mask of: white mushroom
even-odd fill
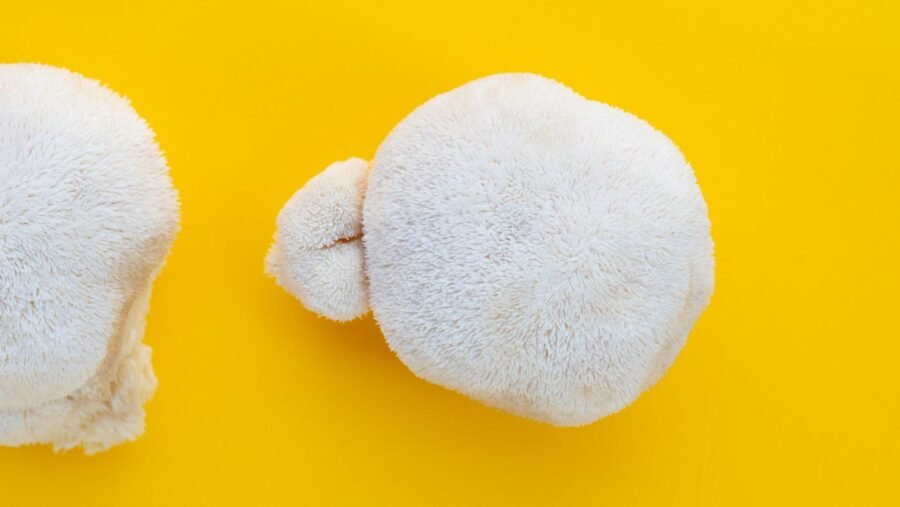
[[[267,270],[283,287],[302,301],[305,306],[315,312],[337,321],[351,320],[368,312],[368,297],[363,266],[362,229],[362,209],[365,192],[368,164],[359,158],[335,163],[313,178],[290,199],[279,214],[276,244],[271,249],[267,258]]]
[[[124,99],[100,84],[63,69],[31,64],[0,64],[0,445],[48,443],[61,450],[81,445],[90,453],[136,437],[143,432],[144,405],[157,386],[150,362],[150,349],[141,343],[151,285],[164,260],[178,228],[178,204],[165,161],[149,128]]]
[[[284,287],[293,287],[310,309],[341,320],[361,314],[366,306],[336,290],[329,308],[329,276],[341,287],[368,283],[368,302],[391,348],[416,375],[504,410],[560,426],[582,425],[622,409],[661,377],[679,352],[695,320],[708,303],[713,287],[713,256],[706,206],[690,166],[668,138],[634,115],[582,97],[559,83],[530,74],[503,74],[477,80],[430,100],[398,124],[379,148],[369,173],[360,224],[357,201],[340,196],[362,192],[363,177],[326,189],[315,177],[308,185],[319,190],[298,193],[281,213],[275,250],[294,247],[283,242],[285,223],[297,227],[289,233],[310,243],[330,244],[337,215],[357,222],[339,222],[355,236],[362,225],[365,267],[346,262],[344,271],[316,269],[308,254],[303,263],[273,254],[287,264],[271,270]]]

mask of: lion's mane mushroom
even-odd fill
[[[165,161],[148,126],[123,98],[96,82],[59,68],[27,64],[0,65],[0,445],[48,443],[61,450],[79,446],[92,453],[135,438],[143,432],[144,406],[157,385],[150,362],[150,349],[141,343],[151,285],[164,260],[178,228],[178,204]]]
[[[504,74],[483,78],[431,99],[399,123],[380,146],[369,170],[357,159],[333,165],[297,193],[280,213],[276,242],[269,256],[268,271],[310,309],[335,320],[351,320],[371,308],[390,346],[414,374],[503,410],[560,426],[582,425],[622,409],[661,377],[677,355],[713,290],[713,260],[707,208],[690,166],[670,139],[633,115],[583,97],[557,82],[530,74]]]

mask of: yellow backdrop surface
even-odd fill
[[[900,10],[894,1],[703,3],[677,5],[653,2],[371,2],[174,2],[62,1],[50,3],[6,0],[0,7],[0,61],[37,61],[71,68],[125,93],[157,132],[183,202],[183,229],[154,292],[146,337],[161,386],[148,408],[147,431],[139,441],[90,458],[77,451],[55,456],[47,447],[0,449],[0,505],[692,505],[900,505],[900,127]],[[670,135],[693,164],[710,209],[717,256],[717,290],[675,365],[660,383],[623,412],[581,429],[558,429],[499,413],[417,379],[391,354],[371,317],[345,326],[314,317],[262,274],[277,211],[294,190],[332,161],[353,156],[370,158],[391,127],[422,101],[469,80],[501,71],[533,71],[561,80],[581,93],[636,113]]]

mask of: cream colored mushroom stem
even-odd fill
[[[337,321],[348,321],[366,314],[369,308],[362,237],[362,212],[368,177],[368,163],[362,159],[353,158],[330,165],[295,193],[279,213],[275,241],[266,258],[266,271],[286,290],[300,299],[309,310]]]

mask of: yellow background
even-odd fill
[[[647,1],[565,4],[553,2],[352,3],[222,2],[5,1],[0,5],[0,60],[50,62],[99,79],[130,98],[157,133],[183,201],[183,229],[154,293],[146,340],[153,348],[160,389],[148,408],[147,431],[139,441],[91,458],[78,451],[56,456],[47,448],[0,449],[0,505],[266,505],[273,504],[468,505],[900,505],[900,267],[900,11],[896,2],[755,2],[726,6],[713,2],[672,5]],[[585,95],[635,112],[672,137],[693,164],[710,209],[717,250],[717,290],[678,361],[663,381],[623,412],[584,428],[557,429],[508,416],[416,379],[390,352],[371,317],[345,326],[318,319],[262,275],[277,210],[298,187],[332,161],[353,156],[370,157],[391,127],[421,102],[470,79],[501,71],[532,71],[559,79]]]

